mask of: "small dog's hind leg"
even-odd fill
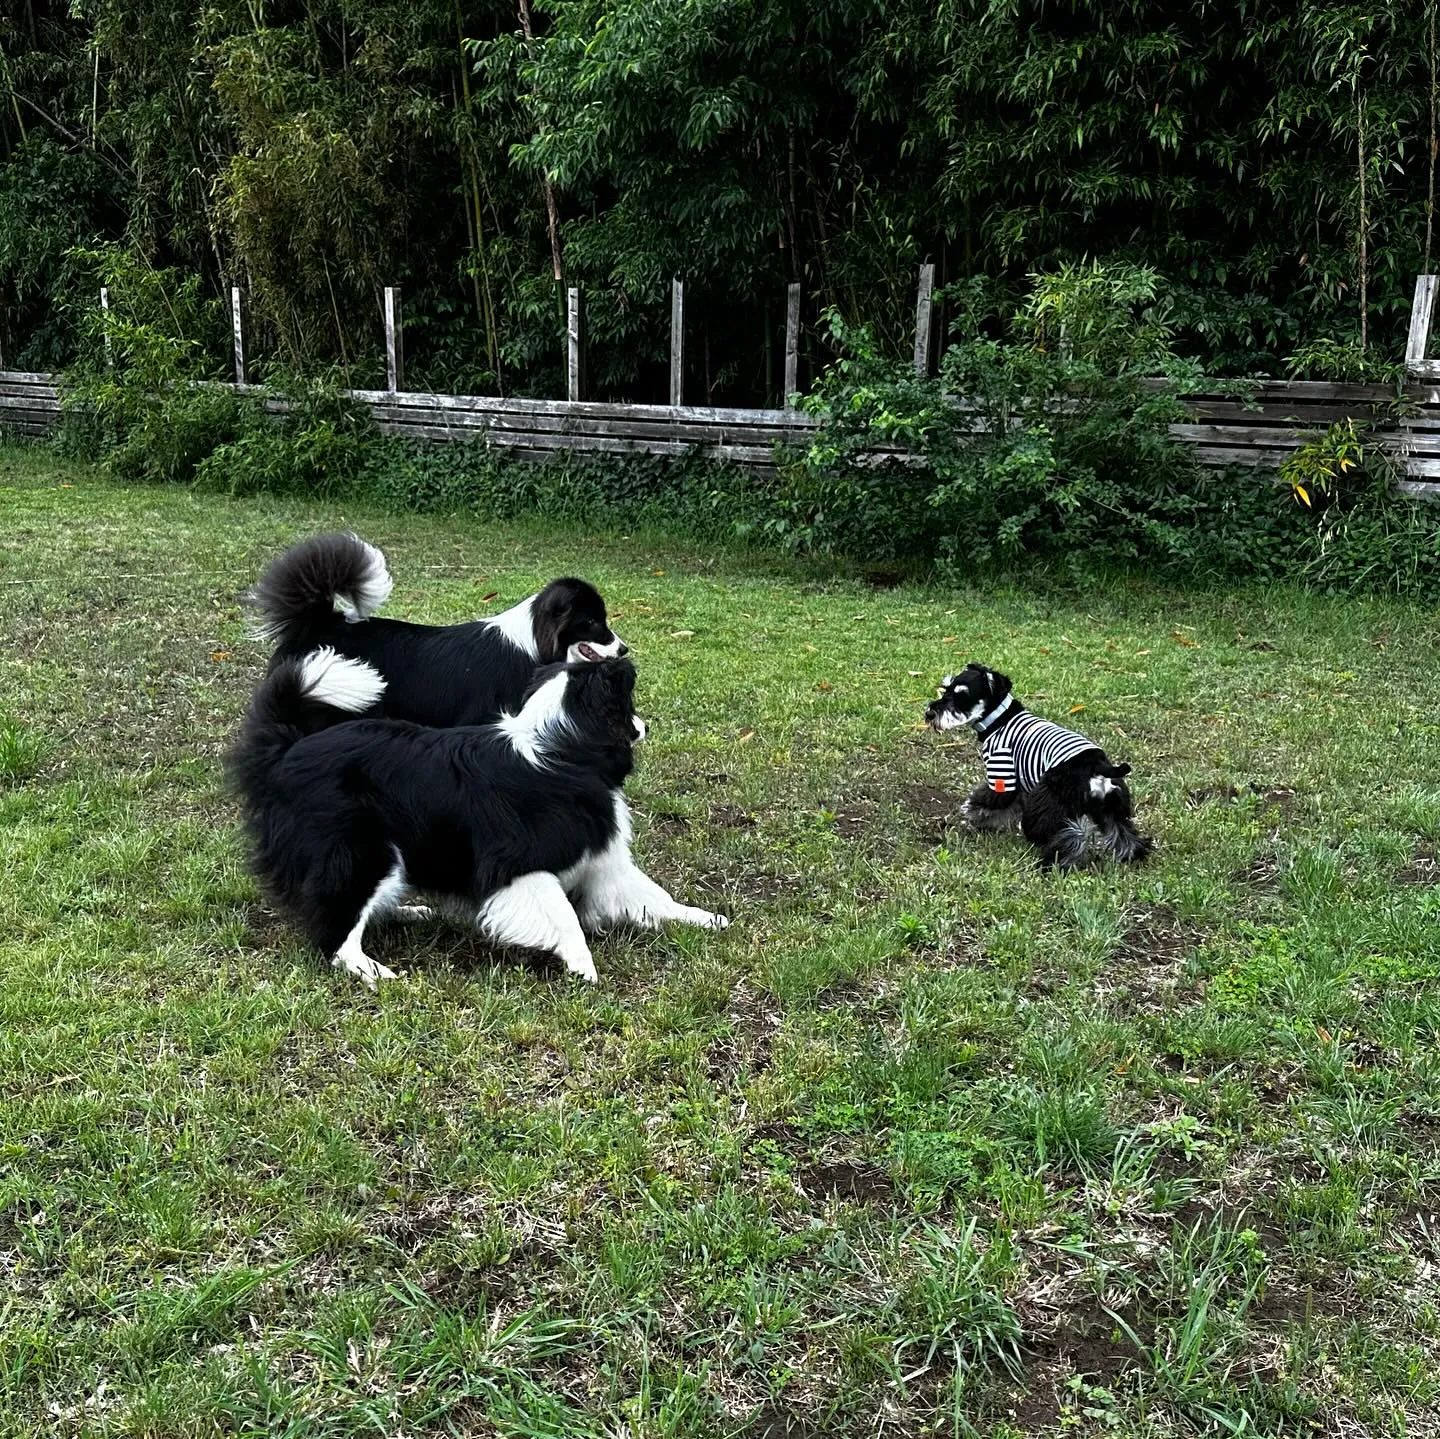
[[[1049,785],[1043,782],[1034,789],[1026,792],[1023,800],[1022,827],[1025,837],[1039,850],[1041,867],[1047,871],[1058,866],[1063,871],[1071,870],[1084,863],[1096,826],[1088,817],[1073,815]]]
[[[1085,864],[1092,840],[1097,832],[1093,822],[1084,816],[1067,822],[1042,846],[1041,859],[1042,868],[1047,870],[1057,866],[1065,873]]]
[[[1138,832],[1127,819],[1105,826],[1102,832],[1101,841],[1119,863],[1134,863],[1146,860],[1153,848],[1153,841]]]

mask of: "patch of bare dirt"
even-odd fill
[[[713,804],[709,807],[708,822],[712,828],[746,829],[755,828],[757,821],[754,815],[737,806],[728,804]]]
[[[1253,783],[1242,788],[1227,784],[1193,790],[1187,796],[1187,801],[1192,808],[1197,808],[1206,803],[1229,803],[1246,796],[1258,796],[1264,803],[1286,810],[1295,802],[1297,796],[1294,788],[1283,786],[1262,787]]]
[[[828,810],[832,817],[831,823],[835,832],[845,838],[857,838],[866,833],[872,822],[875,815],[869,809],[854,805],[847,805]]]
[[[1418,850],[1408,865],[1396,873],[1397,883],[1429,885],[1440,883],[1440,863],[1432,849],[1424,848]]]
[[[913,784],[904,787],[900,792],[901,807],[916,821],[916,828],[923,837],[932,842],[940,842],[949,828],[959,824],[959,812],[965,796],[927,785]]]
[[[707,1075],[715,1085],[728,1084],[744,1074],[755,1075],[762,1073],[770,1067],[775,1039],[782,1023],[779,1011],[741,979],[731,992],[726,1012],[731,1032],[712,1041],[707,1051]]]
[[[819,1439],[826,1432],[809,1420],[778,1403],[770,1403],[758,1410],[736,1434],[735,1439]]]
[[[1280,866],[1272,854],[1258,854],[1232,877],[1238,881],[1256,890],[1273,893],[1279,889]]]
[[[765,904],[787,897],[796,898],[799,893],[795,879],[762,871],[742,871],[732,875],[713,874],[698,876],[691,891],[693,903],[715,902],[737,904],[744,903]]]
[[[895,1186],[889,1174],[877,1166],[861,1161],[839,1160],[815,1163],[798,1172],[795,1177],[801,1188],[812,1198],[834,1197],[864,1203],[889,1203],[894,1196]]]
[[[1162,904],[1145,908],[1135,914],[1097,985],[1098,991],[1123,990],[1137,1003],[1146,1006],[1169,1001],[1181,990],[1184,967],[1193,951],[1205,938],[1205,931],[1180,919],[1171,906]]]

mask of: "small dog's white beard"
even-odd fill
[[[939,731],[949,731],[963,726],[967,721],[953,710],[947,709],[941,711],[935,716],[934,728]]]

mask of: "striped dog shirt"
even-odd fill
[[[997,793],[1007,793],[1032,789],[1049,770],[1083,752],[1097,748],[1093,741],[1027,711],[1022,711],[992,733],[982,737],[981,746],[989,788]]]

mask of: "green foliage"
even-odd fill
[[[82,360],[67,372],[62,393],[62,449],[100,461],[119,478],[132,481],[189,482],[234,493],[307,491],[322,493],[355,483],[374,458],[375,425],[366,407],[344,397],[334,372],[308,378],[276,371],[267,388],[241,393],[219,382],[221,372],[211,359],[224,318],[220,304],[203,298],[197,277],[150,269],[132,250],[109,246],[74,254],[93,282],[107,286],[110,308],[83,311],[81,324],[89,343]]]
[[[366,492],[391,509],[460,510],[502,519],[528,514],[571,526],[662,529],[706,542],[842,556],[963,581],[978,573],[1046,565],[1076,576],[1142,563],[1194,576],[1284,578],[1429,594],[1440,589],[1440,526],[1433,511],[1393,494],[1394,468],[1353,422],[1337,423],[1295,452],[1276,481],[1264,470],[1206,471],[1169,429],[1189,417],[1182,400],[1202,385],[1244,393],[1243,384],[1212,381],[1176,352],[1173,298],[1153,270],[1091,262],[1031,276],[1028,292],[1002,325],[994,289],[978,283],[955,290],[956,336],[933,380],[884,355],[868,327],[853,328],[833,309],[825,316],[839,357],[800,403],[821,421],[809,445],[767,480],[695,459],[572,457],[546,466],[513,462],[483,446],[443,447],[381,439],[364,406],[345,397],[338,370],[315,379],[277,372],[269,387],[240,394],[213,382],[212,339],[221,317],[193,280],[151,270],[127,250],[112,247],[77,254],[110,287],[111,309],[89,315],[92,349],[66,380],[64,443],[74,452],[101,457],[120,478],[191,481],[232,492]]]
[[[1342,487],[1348,488],[1365,475],[1367,454],[1354,419],[1331,423],[1323,434],[1303,445],[1284,461],[1279,468],[1279,477],[1299,503],[1311,510],[1338,498]],[[1384,479],[1391,479],[1387,466]]]
[[[90,239],[95,210],[106,203],[113,178],[93,156],[67,149],[51,136],[38,132],[12,148],[0,165],[0,342],[7,367],[43,371],[58,369],[74,356],[80,343],[74,311],[63,302],[88,290],[90,276],[77,258],[75,247]]]
[[[868,331],[852,332],[834,312],[829,318],[836,343],[847,353],[804,403],[823,425],[795,470],[794,494],[805,507],[796,529],[811,546],[850,553],[929,554],[951,572],[1056,556],[1072,563],[1194,557],[1197,472],[1187,452],[1169,438],[1167,426],[1184,415],[1178,399],[1199,383],[1199,371],[1175,357],[1168,314],[1153,271],[1086,265],[1032,278],[1032,291],[1012,318],[1007,339],[990,338],[968,321],[942,360],[938,379],[926,380],[879,355]],[[877,446],[903,452],[889,460]]]
[[[219,304],[202,297],[198,276],[151,269],[133,250],[114,245],[72,253],[91,285],[108,289],[109,308],[81,306],[80,328],[88,343],[80,359],[67,371],[62,389],[62,445],[72,453],[100,459],[114,475],[127,480],[188,481],[215,446],[239,434],[248,402],[212,381],[218,378],[203,338],[219,326]]]
[[[672,273],[690,278],[692,393],[738,401],[778,399],[777,342],[786,281],[896,351],[911,327],[915,262],[931,258],[945,287],[982,276],[1013,295],[1029,273],[1098,257],[1155,269],[1172,283],[1176,347],[1221,373],[1278,372],[1288,355],[1335,361],[1306,346],[1328,341],[1394,360],[1426,242],[1432,81],[1426,7],[1411,3],[1219,9],[1198,0],[1072,4],[842,0],[756,6],[669,0],[309,0],[259,8],[245,0],[93,0],[81,6],[26,6],[0,34],[0,340],[8,359],[54,365],[79,338],[48,298],[91,301],[64,255],[75,244],[122,241],[155,263],[199,275],[207,297],[242,282],[252,301],[252,351],[307,370],[340,363],[360,379],[380,373],[380,283],[404,285],[412,379],[433,388],[558,391],[562,301],[554,270],[585,288],[596,390],[651,398],[663,383],[664,295]]]
[[[0,712],[0,784],[19,782],[30,778],[36,774],[48,748],[41,736],[12,716]]]
[[[1419,594],[1439,591],[1440,515],[1393,492],[1393,466],[1351,426],[1335,425],[1288,460],[1278,487],[1265,470],[1207,471],[1169,433],[1170,424],[1187,419],[1183,396],[1217,384],[1175,353],[1172,300],[1153,271],[1088,264],[1037,277],[1000,338],[985,333],[986,305],[967,293],[957,335],[933,381],[880,354],[868,330],[853,331],[833,311],[828,318],[841,356],[804,403],[822,422],[815,439],[782,478],[760,535],[790,547],[859,556],[927,558],[952,580],[1016,564],[1055,563],[1074,573],[1139,562],[1194,575],[1306,579],[1321,585],[1353,584]],[[1315,495],[1327,502],[1311,514]]]
[[[327,494],[355,486],[376,462],[378,431],[367,407],[343,395],[332,376],[308,380],[298,376],[282,376],[267,388],[265,402],[254,402],[244,410],[244,424],[235,436],[220,443],[195,467],[195,481],[200,486],[238,494],[266,492]]]

